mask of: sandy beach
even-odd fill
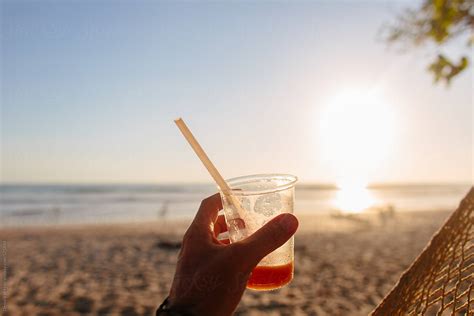
[[[157,306],[167,295],[173,274],[182,235],[188,223],[184,221],[169,221],[142,224],[98,225],[25,228],[0,230],[7,265],[6,303],[8,311],[3,315],[152,315]],[[424,247],[432,235],[442,224],[450,213],[441,211],[398,213],[389,218],[374,214],[345,217],[337,217],[326,215],[300,217],[301,225],[295,239],[295,278],[289,286],[273,292],[258,292],[247,290],[235,315],[367,315],[391,288],[401,274]]]

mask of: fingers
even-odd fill
[[[217,218],[216,222],[214,224],[214,234],[216,242],[220,244],[226,245],[230,244],[229,235],[224,233],[229,232],[228,231],[228,229],[227,224],[224,215],[219,215]]]
[[[242,253],[245,253],[246,261],[247,259],[249,264],[253,267],[264,257],[271,252],[284,244],[296,231],[298,227],[298,221],[294,215],[287,213],[277,216],[249,237],[235,244],[239,247]]]
[[[200,207],[195,217],[194,221],[199,223],[203,223],[207,225],[212,223],[216,220],[218,212],[222,209],[222,203],[221,198],[219,193],[217,193],[207,198],[202,201]]]
[[[217,218],[217,219],[214,224],[214,233],[215,237],[218,237],[219,235],[220,234],[227,231],[227,226],[224,215],[219,215]]]
[[[222,209],[222,204],[220,196],[221,194],[217,193],[203,200],[188,231],[195,233],[201,233],[212,237],[214,228],[214,222],[216,221],[219,210]]]

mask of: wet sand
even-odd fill
[[[182,235],[188,223],[168,221],[164,223],[74,226],[10,229],[0,230],[1,240],[6,242],[7,282],[7,312],[3,315],[152,315],[158,305],[167,295],[173,274]],[[398,213],[391,217],[374,214],[354,217],[304,216],[300,217],[301,226],[295,239],[295,277],[290,285],[280,290],[269,292],[258,292],[247,290],[235,315],[367,315],[393,286],[400,275],[424,247],[432,235],[449,215],[449,211],[418,212]]]

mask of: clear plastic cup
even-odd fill
[[[244,210],[244,214],[240,214],[227,196],[220,192],[223,205],[223,209],[229,233],[230,243],[244,239],[252,234],[273,218],[282,213],[293,213],[294,207],[294,187],[297,180],[296,176],[284,174],[260,174],[234,178],[226,181],[230,187],[234,196],[238,199]],[[292,236],[286,243],[262,259],[253,271],[247,283],[247,288],[255,290],[273,290],[283,287],[293,279],[294,265],[294,240]]]

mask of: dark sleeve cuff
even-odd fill
[[[184,309],[178,308],[180,309],[174,308],[169,306],[169,299],[168,296],[158,308],[155,315],[158,316],[197,316],[192,313]]]

